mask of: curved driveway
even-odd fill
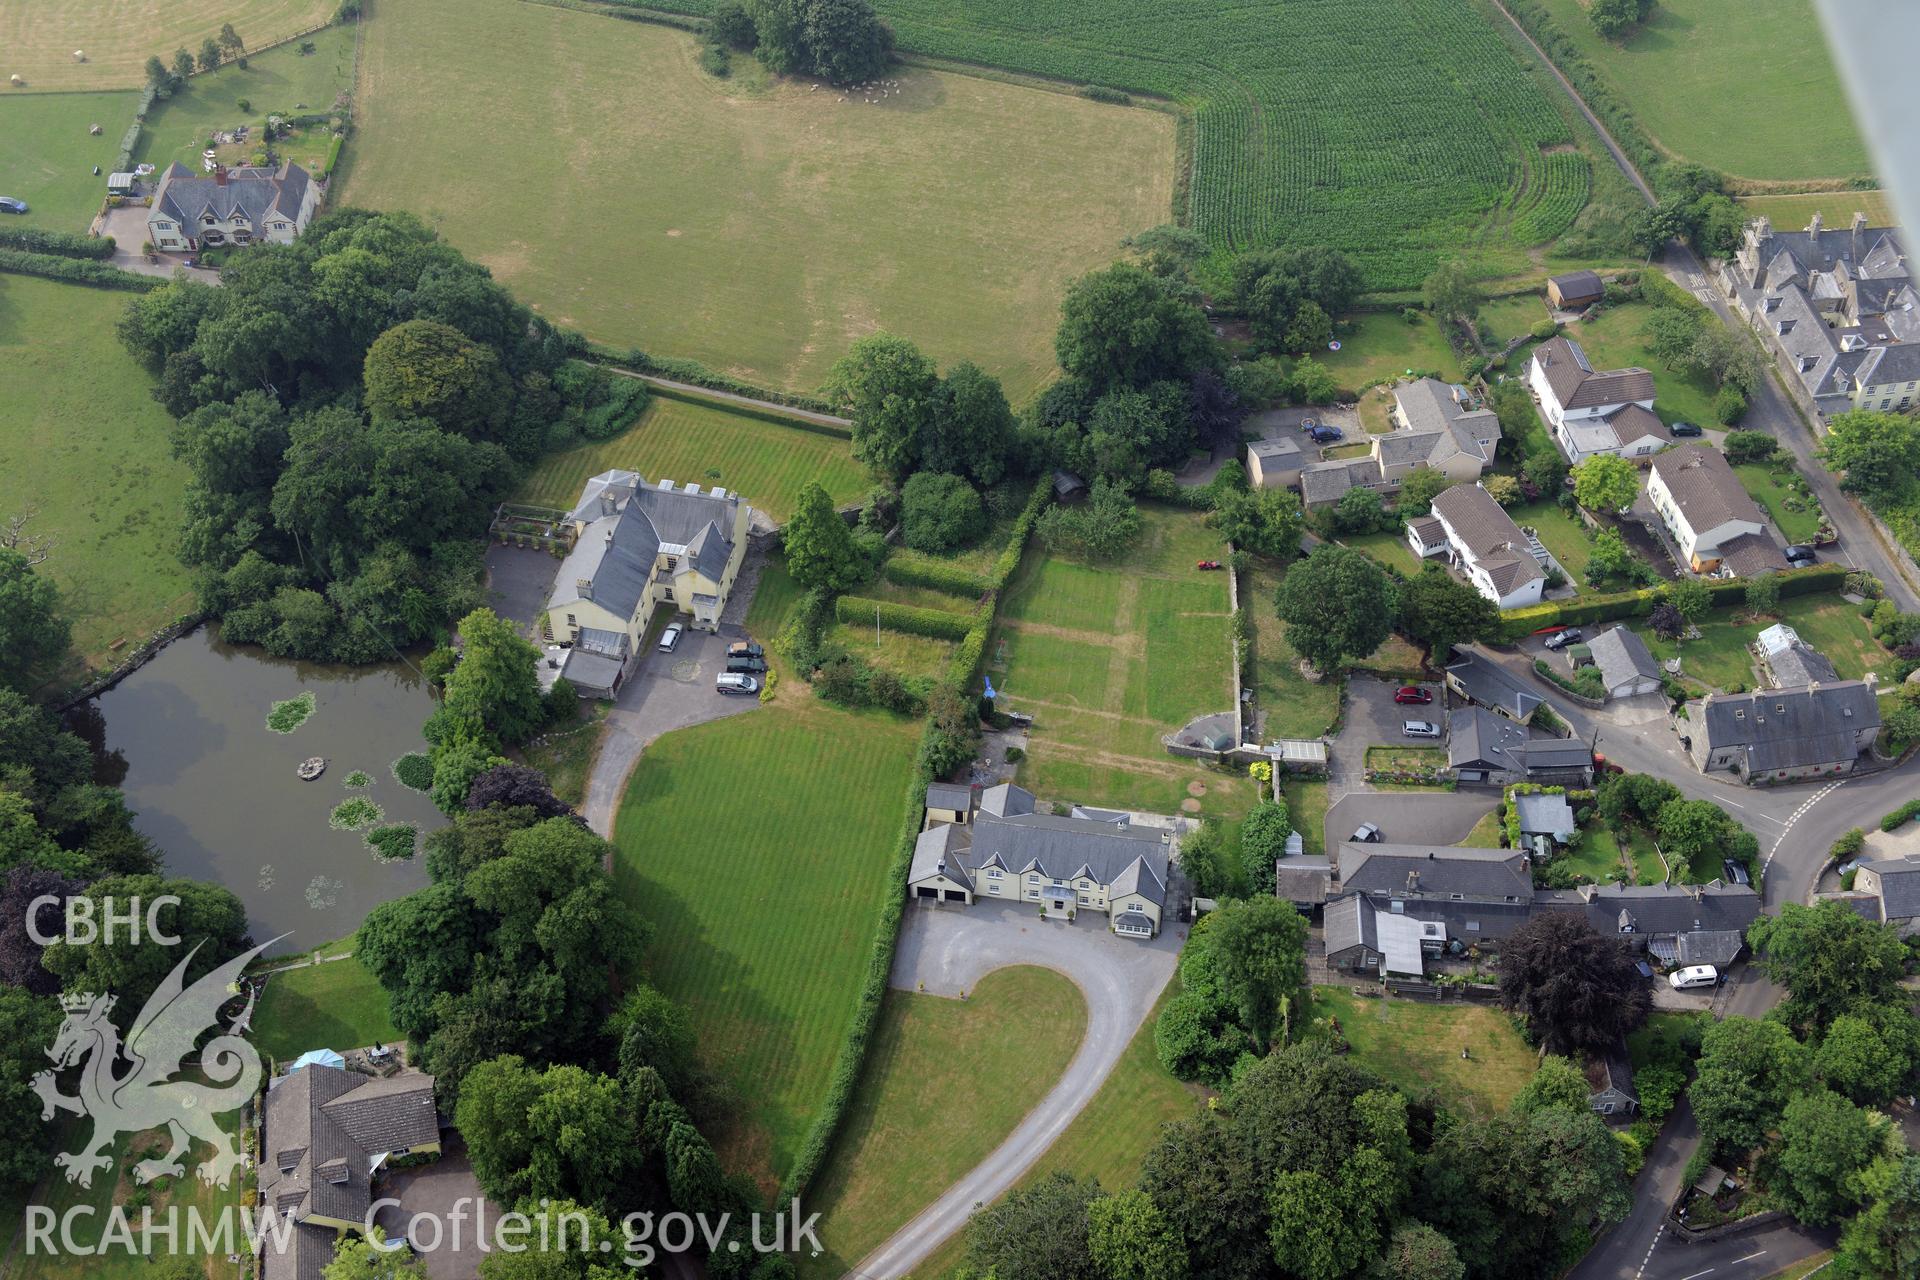
[[[1040,920],[1025,908],[1010,906],[938,907],[915,902],[903,922],[890,983],[896,988],[952,997],[973,989],[985,974],[1010,965],[1034,965],[1060,971],[1079,987],[1089,1006],[1086,1037],[1058,1083],[990,1155],[855,1267],[850,1274],[865,1280],[888,1280],[906,1275],[963,1226],[976,1207],[993,1202],[1031,1168],[1096,1095],[1173,974],[1185,929],[1174,929],[1145,944],[1109,934],[1103,916],[1092,912],[1076,923]]]

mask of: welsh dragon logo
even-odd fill
[[[257,1051],[244,1038],[255,1000],[252,992],[224,1032],[207,1041],[198,1058],[199,1069],[213,1084],[174,1080],[204,1034],[219,1025],[221,1007],[230,1001],[243,968],[272,941],[247,951],[186,987],[183,977],[200,944],[187,953],[148,1000],[123,1040],[110,1018],[117,998],[105,994],[71,993],[60,997],[66,1014],[48,1054],[55,1068],[38,1073],[31,1083],[43,1102],[43,1120],[62,1110],[93,1119],[92,1137],[80,1151],[57,1154],[55,1162],[72,1182],[90,1187],[94,1172],[113,1163],[107,1152],[118,1135],[166,1126],[173,1144],[164,1156],[140,1161],[133,1169],[138,1182],[185,1174],[182,1158],[196,1138],[216,1153],[197,1167],[200,1179],[225,1187],[245,1161],[233,1136],[220,1127],[216,1118],[241,1107],[257,1090],[262,1069]],[[83,1063],[76,1097],[59,1093],[54,1073]]]

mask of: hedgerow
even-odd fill
[[[0,247],[73,258],[100,260],[110,258],[115,251],[116,243],[112,237],[95,237],[36,227],[20,227],[0,226]]]
[[[987,579],[980,575],[948,563],[920,558],[904,559],[896,553],[881,565],[880,576],[898,585],[923,587],[957,596],[976,598],[990,589]]]
[[[148,292],[169,283],[165,278],[127,272],[98,261],[0,247],[0,271],[10,272],[78,283],[137,292]]]
[[[973,622],[971,615],[951,611],[917,607],[853,596],[840,596],[835,603],[835,616],[840,622],[852,624],[877,624],[884,628],[937,639],[959,641],[965,638]]]
[[[1879,824],[1883,832],[1891,832],[1896,830],[1907,822],[1920,816],[1920,797],[1907,802],[1884,816]]]
[[[1647,616],[1663,597],[1661,587],[1650,587],[1621,592],[1584,595],[1563,601],[1550,601],[1502,613],[1502,636],[1511,642],[1544,628],[1557,625],[1572,626]],[[1844,564],[1823,564],[1777,573],[1782,598],[1842,590],[1849,570]],[[1742,604],[1748,584],[1747,579],[1716,579],[1705,583],[1715,606]]]

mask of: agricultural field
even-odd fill
[[[1431,1091],[1450,1106],[1459,1106],[1486,1116],[1504,1112],[1533,1074],[1537,1060],[1506,1014],[1493,1007],[1463,1004],[1433,1005],[1411,1000],[1359,998],[1343,987],[1316,987],[1313,992],[1313,1017],[1336,1017],[1356,1061],[1415,1098]],[[1463,1047],[1471,1051],[1471,1058],[1462,1058]]]
[[[252,138],[258,138],[269,113],[285,117],[332,112],[353,89],[355,26],[329,27],[301,41],[249,58],[247,68],[231,62],[214,71],[191,78],[180,91],[151,110],[135,158],[163,170],[177,160],[198,172],[210,133],[252,125]],[[325,124],[302,127],[295,136],[275,142],[276,153],[316,172],[324,169],[331,146],[331,129]],[[221,161],[230,165],[251,163],[255,148],[250,144],[216,146]],[[305,43],[312,43],[313,53],[300,52]]]
[[[254,1043],[283,1065],[310,1049],[329,1048],[339,1051],[392,1042],[401,1037],[390,1021],[387,992],[359,961],[351,956],[269,975],[255,1018]]]
[[[1850,227],[1855,211],[1867,213],[1870,227],[1898,226],[1899,219],[1886,192],[1879,190],[1847,191],[1741,197],[1738,202],[1746,218],[1768,216],[1777,230],[1799,230],[1808,225],[1813,215],[1818,211],[1827,227]]]
[[[58,682],[79,680],[83,668],[111,666],[116,641],[136,642],[193,607],[187,571],[176,559],[176,528],[187,482],[186,468],[170,453],[171,420],[149,393],[150,380],[114,337],[114,325],[128,302],[124,293],[9,274],[0,276],[0,474],[8,478],[1,514],[11,514],[30,501],[38,510],[30,529],[54,541],[53,553],[42,567],[62,590],[63,610],[73,621],[74,659]]]
[[[889,990],[867,1057],[861,1083],[843,1123],[834,1153],[809,1191],[810,1209],[821,1211],[823,1254],[798,1260],[802,1278],[839,1278],[992,1151],[1056,1083],[1084,1037],[1086,1002],[1070,980],[1050,970],[1022,966],[991,972],[962,1000]]]
[[[1211,772],[1167,754],[1159,739],[1198,715],[1231,710],[1231,654],[1227,576],[1195,570],[1197,560],[1223,558],[1223,546],[1199,514],[1143,505],[1145,528],[1136,547],[1115,564],[1090,565],[1060,555],[1030,554],[1003,598],[987,669],[1007,708],[1032,713],[1036,722],[1020,781],[1041,796],[1124,808],[1242,815],[1255,799],[1251,780]]]
[[[144,85],[144,63],[151,54],[168,59],[177,47],[197,51],[203,40],[218,33],[223,23],[232,23],[249,48],[260,48],[326,22],[339,7],[339,0],[168,0],[163,5],[145,0],[32,0],[0,7],[0,50],[6,51],[5,75],[20,74],[30,91],[136,89]],[[75,50],[85,53],[85,62],[74,59]]]
[[[1565,119],[1478,7],[1460,0],[1383,0],[1358,11],[1346,0],[1307,0],[1279,7],[1208,1],[1144,6],[1132,0],[882,0],[876,7],[895,25],[901,45],[916,52],[1159,96],[1190,109],[1194,122],[1190,209],[1193,225],[1223,249],[1286,243],[1330,245],[1356,257],[1374,290],[1411,287],[1465,244],[1486,275],[1512,275],[1528,268],[1527,246],[1552,240],[1568,227],[1587,197],[1592,173]]]
[[[650,979],[689,1008],[700,1033],[700,1055],[729,1097],[730,1124],[716,1137],[724,1162],[770,1190],[788,1170],[823,1095],[849,1026],[881,903],[897,889],[886,878],[902,823],[916,727],[880,713],[852,714],[806,697],[667,735],[650,745],[630,779],[616,822],[615,888],[651,921],[656,932],[644,966]]]
[[[1761,180],[1836,178],[1870,174],[1870,164],[1809,0],[1660,0],[1648,22],[1621,42],[1607,41],[1593,29],[1581,0],[1541,0],[1555,22],[1633,111],[1643,127],[1666,152],[1742,178]]]
[[[111,167],[140,99],[133,91],[63,94],[39,93],[0,96],[0,194],[23,200],[29,205],[28,215],[10,215],[7,223],[84,234],[105,201],[105,178],[92,175],[92,166]],[[103,129],[98,137],[88,133],[94,123]],[[0,25],[9,20],[0,12]]]
[[[772,82],[744,57],[725,80],[700,69],[698,41],[684,31],[508,0],[411,0],[378,5],[365,25],[356,134],[341,175],[346,202],[416,211],[548,317],[610,343],[696,359],[756,383],[813,391],[850,342],[880,328],[909,335],[943,365],[968,357],[1003,379],[1014,403],[1026,401],[1053,373],[1058,301],[1070,279],[1112,260],[1125,236],[1171,219],[1175,163],[1175,118],[972,76],[905,68],[898,92],[872,104],[800,81]],[[498,198],[497,182],[510,171],[514,193],[567,192],[565,200]]]
[[[666,477],[678,483],[718,484],[739,494],[776,522],[785,522],[801,489],[810,481],[820,482],[837,504],[855,500],[867,487],[866,469],[853,459],[849,442],[840,437],[737,413],[713,403],[656,396],[637,422],[619,436],[547,456],[535,467],[518,497],[521,502],[571,509],[587,478],[613,468],[632,469],[653,482]]]

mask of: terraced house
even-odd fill
[[[1003,783],[975,794],[968,787],[940,783],[928,788],[926,826],[916,843],[908,879],[908,897],[924,901],[963,904],[995,899],[1025,904],[1047,919],[1071,919],[1082,909],[1105,913],[1115,934],[1151,939],[1161,926],[1168,901],[1169,871],[1175,840],[1173,827],[1136,823],[1129,814],[1075,807],[1066,815],[1039,814],[1034,795],[1017,786]]]

